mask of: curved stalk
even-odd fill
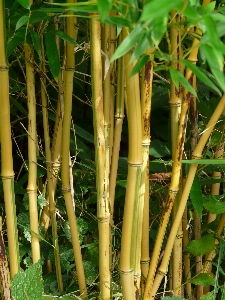
[[[71,115],[72,109],[72,103],[73,81],[75,64],[74,53],[74,47],[71,43],[67,43],[66,48],[66,58],[65,81],[65,88],[64,111],[63,123],[62,144],[62,186],[65,203],[70,227],[73,249],[76,267],[78,278],[78,283],[81,297],[84,298],[87,296],[86,284],[85,279],[84,270],[81,252],[79,237],[76,219],[71,192],[70,177],[70,172],[69,168],[70,162],[69,158],[70,140]],[[75,26],[76,19],[71,11],[71,16],[67,18],[66,22],[67,26],[67,34],[74,39],[76,39],[76,31]],[[67,1],[70,2],[77,2],[75,1]]]
[[[128,63],[130,62],[131,54],[127,53],[124,58],[126,77],[127,101],[127,114],[128,118],[129,140],[128,165],[128,169],[127,184],[125,200],[123,223],[122,231],[120,263],[121,277],[122,291],[125,300],[130,300],[135,299],[134,286],[134,255],[137,250],[138,245],[134,244],[135,240],[135,236],[141,228],[142,224],[138,222],[134,223],[137,218],[137,213],[139,209],[138,204],[138,196],[140,184],[142,161],[141,139],[142,135],[141,130],[141,116],[140,95],[138,81],[138,74],[130,78],[130,73],[132,69],[132,64]],[[123,30],[123,39],[128,35],[125,28]]]
[[[198,165],[196,164],[192,164],[191,163],[186,182],[182,195],[175,219],[172,226],[167,242],[163,258],[155,279],[150,296],[151,299],[154,299],[161,282],[164,276],[166,275],[169,261],[171,254],[175,237],[176,239],[177,230],[181,221],[189,195],[190,191]],[[192,154],[192,159],[200,159],[202,155],[202,152],[218,120],[223,112],[225,105],[225,94],[221,99],[209,121],[195,149]],[[225,217],[224,220],[225,222]]]
[[[0,54],[0,88],[1,92],[0,99],[0,131],[1,153],[1,176],[3,184],[4,198],[6,218],[7,232],[9,254],[10,270],[10,275],[12,279],[18,272],[20,260],[19,257],[18,234],[17,229],[17,223],[15,202],[14,185],[14,172],[13,168],[12,145],[11,135],[10,112],[9,89],[9,71],[7,62],[6,57],[6,52],[4,23],[5,19],[4,1],[0,1]]]

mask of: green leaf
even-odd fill
[[[111,62],[117,59],[125,54],[131,49],[133,48],[137,41],[141,39],[144,33],[143,29],[141,25],[142,24],[138,24],[131,32],[122,42],[116,50],[112,57],[110,61]]]
[[[20,270],[14,277],[11,282],[12,295],[13,299],[20,300],[28,299],[31,300],[35,300],[42,299],[43,282],[42,277],[42,272],[41,263],[39,262],[35,264],[34,264],[24,271],[24,270],[20,269]]]
[[[225,164],[225,159],[193,159],[191,160],[182,160],[182,163],[187,164],[205,164],[210,165],[208,164],[213,165],[221,165]]]
[[[31,5],[31,4],[30,0],[16,0],[26,9],[30,9]]]
[[[170,11],[170,10],[174,9],[179,10],[181,9],[183,4],[182,0],[175,0],[171,1],[165,0],[154,0],[152,1],[151,1],[145,5],[141,16],[141,21],[144,21],[156,19],[161,19],[168,15]]]
[[[190,280],[189,282],[194,284],[197,285],[207,286],[208,285],[214,285],[215,281],[209,274],[202,273],[201,272],[198,276]]]
[[[149,33],[147,32],[141,39],[138,44],[133,53],[131,57],[130,63],[131,63],[137,59],[143,54],[144,54],[147,49],[151,46],[152,46],[152,44],[149,39]]]
[[[38,33],[32,30],[29,30],[29,31],[31,35],[34,47],[37,52],[38,55],[41,61],[42,58],[41,53],[41,44],[40,39]]]
[[[21,28],[8,40],[7,45],[7,56],[9,57],[20,43],[24,41],[26,32],[25,28]]]
[[[200,183],[198,175],[198,173],[196,173],[194,179],[191,189],[190,194],[190,198],[194,207],[195,208],[197,212],[201,219],[202,216],[203,202],[202,192]]]
[[[177,296],[171,296],[173,297],[167,296],[162,298],[160,299],[162,300],[187,300],[185,298],[181,298]]]
[[[101,20],[102,21],[104,21],[105,18],[111,9],[112,7],[112,0],[99,0],[97,1],[98,3],[98,9],[100,14]]]
[[[130,77],[134,76],[137,72],[139,72],[146,63],[148,61],[149,57],[148,55],[143,55],[138,61],[135,65],[130,74]]]
[[[54,30],[56,31],[51,31],[51,33],[53,33],[60,37],[61,38],[65,41],[81,48],[81,46],[71,37],[64,32],[59,30]]]
[[[16,31],[21,27],[26,24],[27,24],[28,20],[29,20],[29,16],[27,15],[25,15],[21,17],[17,22],[15,30]]]
[[[194,64],[187,60],[183,59],[182,61],[184,65],[188,67],[198,78],[208,86],[214,90],[221,96],[221,92],[220,91],[215,85],[208,77],[206,74],[201,71],[199,67],[198,67]]]
[[[207,211],[208,210],[210,213],[215,214],[220,214],[225,212],[225,202],[222,202],[218,201],[216,197],[212,195],[203,198],[203,205]]]
[[[168,144],[167,142],[163,142],[157,139],[156,139],[152,141],[150,145],[150,155],[155,157],[158,158],[171,155],[170,148],[169,150]]]
[[[132,28],[133,26],[131,22],[130,22],[126,19],[120,16],[106,16],[104,20],[104,24],[105,23],[110,25],[121,26]]]
[[[212,2],[203,7],[204,14],[207,14],[213,12],[214,8],[215,10],[216,1],[212,1]]]
[[[46,51],[50,69],[53,76],[56,81],[58,81],[59,74],[60,70],[60,66],[58,50],[54,36],[55,35],[51,32],[45,34],[45,41]]]
[[[184,251],[192,254],[195,256],[201,256],[207,254],[212,251],[215,247],[215,241],[214,237],[212,233],[210,233],[200,238],[189,242]]]
[[[213,300],[214,298],[214,290],[210,292],[209,292],[206,294],[201,296],[200,300]]]
[[[162,18],[158,18],[154,20],[149,28],[150,31],[152,36],[152,39],[155,45],[158,46],[167,28],[167,26],[168,16],[163,16]]]
[[[182,74],[182,73],[177,70],[173,68],[169,68],[170,73],[171,77],[171,78],[173,81],[177,89],[179,88],[179,83],[183,86],[190,92],[195,96],[197,97],[197,95],[194,89]]]
[[[218,51],[210,46],[206,44],[202,44],[200,49],[203,55],[206,59],[214,76],[222,90],[225,91],[225,80],[223,70],[223,56],[220,51]]]
[[[32,11],[31,14],[29,23],[32,24],[37,23],[47,18],[49,18],[48,14],[46,12],[42,12],[39,10],[35,11]]]

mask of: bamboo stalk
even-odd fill
[[[147,62],[145,66],[142,71],[141,101],[142,127],[142,152],[143,160],[142,173],[141,184],[144,188],[143,201],[143,217],[141,239],[141,277],[141,293],[143,297],[145,286],[145,282],[148,274],[149,268],[150,259],[149,254],[149,157],[150,135],[150,124],[151,104],[152,92],[153,70],[153,66],[152,61],[154,58],[151,53],[150,58],[151,60]]]
[[[62,184],[62,188],[69,222],[71,234],[74,255],[76,267],[79,288],[81,297],[84,298],[87,296],[86,284],[85,279],[84,270],[81,252],[79,237],[75,213],[71,193],[70,176],[69,163],[70,135],[71,120],[72,104],[73,82],[75,64],[74,51],[74,46],[68,42],[66,45],[66,58],[65,81],[65,88],[64,111],[63,123],[62,142]],[[76,17],[73,17],[73,13],[70,12],[71,16],[67,18],[66,22],[67,26],[67,34],[74,39],[76,39],[76,31],[75,27]],[[67,1],[68,3],[77,1]]]
[[[33,53],[33,49],[30,44],[29,46],[26,42],[24,46],[25,54],[26,72],[27,88],[28,122],[28,160],[29,166],[27,191],[29,199],[30,225],[31,231],[31,236],[32,258],[34,264],[40,259],[40,247],[38,235],[39,234],[38,223],[37,195],[37,167],[36,144],[36,107],[35,84],[34,70],[33,66],[34,60]]]
[[[96,19],[92,18],[90,22],[91,27],[90,31],[91,43],[91,63],[92,85],[92,100],[93,114],[94,130],[95,150],[96,172],[97,202],[97,213],[99,233],[99,263],[100,285],[101,298],[105,300],[110,299],[110,280],[109,257],[109,252],[110,230],[109,223],[110,219],[109,204],[109,199],[107,193],[106,180],[106,163],[105,159],[106,155],[105,148],[104,124],[103,101],[102,76],[101,41],[101,29],[100,24]]]
[[[57,227],[56,215],[55,194],[55,190],[53,185],[52,164],[51,160],[50,137],[49,132],[48,115],[48,111],[47,107],[48,107],[46,91],[46,81],[45,77],[41,79],[41,95],[42,103],[43,125],[44,129],[45,151],[46,155],[47,177],[48,182],[47,187],[48,191],[49,209],[52,225],[52,233],[54,244],[54,253],[56,270],[56,274],[59,292],[63,292],[63,284],[61,270],[60,257],[58,240]],[[46,71],[45,66],[43,36],[41,34],[42,56],[42,69],[45,74]]]
[[[1,153],[1,176],[3,184],[4,199],[5,207],[6,218],[7,232],[9,255],[10,271],[10,275],[12,279],[18,272],[20,260],[19,257],[18,234],[17,229],[17,223],[15,202],[14,185],[14,172],[13,168],[12,147],[11,133],[10,114],[9,87],[9,71],[6,56],[5,32],[4,28],[5,24],[5,18],[4,1],[0,1],[0,54],[0,88],[1,92],[0,99],[0,131]]]
[[[140,94],[137,83],[138,79],[138,74],[130,78],[130,73],[132,69],[132,64],[129,64],[131,55],[128,51],[124,58],[126,77],[127,101],[127,114],[128,118],[129,140],[128,167],[127,185],[126,192],[125,201],[123,222],[121,244],[121,251],[120,262],[121,278],[122,290],[124,299],[130,300],[135,299],[134,288],[134,255],[137,250],[137,245],[134,245],[136,231],[141,229],[142,224],[140,223],[135,224],[135,220],[138,209],[138,193],[140,184],[140,180],[142,163],[141,136],[142,138],[141,127],[141,117]],[[123,39],[127,36],[126,28],[123,28]]]
[[[155,279],[150,296],[151,299],[154,299],[160,284],[164,276],[166,275],[169,261],[173,246],[174,241],[176,237],[177,231],[183,215],[188,198],[197,168],[198,164],[191,164],[180,202],[180,204],[174,221],[168,238],[163,258]],[[202,152],[218,120],[223,112],[225,105],[225,94],[221,99],[209,121],[195,149],[192,154],[192,159],[200,159],[202,155]],[[224,219],[225,222],[225,216]]]

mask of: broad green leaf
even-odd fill
[[[207,35],[209,39],[209,42],[212,47],[217,49],[217,50],[221,49],[222,42],[221,44],[220,38],[218,33],[216,24],[212,18],[210,18],[212,17],[207,15],[203,17],[204,23],[206,27],[206,31],[205,35]]]
[[[7,56],[9,57],[20,43],[24,41],[25,37],[26,30],[25,29],[25,28],[21,28],[8,40],[7,45]]]
[[[222,202],[218,201],[216,197],[212,195],[211,196],[205,197],[203,199],[203,205],[207,211],[208,210],[210,213],[215,214],[220,214],[225,212],[225,202]]]
[[[168,16],[163,16],[162,18],[158,18],[154,20],[151,24],[150,28],[149,28],[151,33],[152,39],[156,47],[157,46],[158,46],[163,36],[166,31],[167,27]]]
[[[211,46],[204,44],[202,44],[200,49],[206,59],[213,74],[219,85],[224,92],[225,90],[225,80],[223,70],[223,56],[221,52],[216,50],[216,49],[211,47]]]
[[[49,14],[56,13],[61,13],[65,11],[65,8],[52,8],[48,7],[50,8],[41,8],[37,10],[36,11],[36,12],[40,13],[40,12]],[[35,11],[32,11],[32,15],[33,14]]]
[[[211,233],[204,236],[199,239],[194,240],[189,242],[184,251],[192,254],[195,256],[201,256],[207,254],[212,251],[215,247],[215,240],[213,234],[214,233]]]
[[[125,18],[133,23],[136,23],[139,18],[139,4],[140,2],[136,0],[124,0],[120,2],[122,4],[119,4],[119,10],[121,13]]]
[[[31,5],[31,4],[30,0],[16,0],[26,9],[30,9]]]
[[[81,48],[79,44],[71,37],[64,32],[59,30],[54,30],[56,31],[50,31],[55,34],[61,38],[65,41],[70,43]]]
[[[111,9],[112,7],[112,0],[100,0],[96,1],[98,2],[98,10],[100,14],[101,19],[103,22],[105,18]]]
[[[122,42],[116,50],[112,57],[110,61],[111,62],[117,59],[125,54],[131,49],[135,46],[136,42],[141,39],[144,33],[143,26],[142,28],[141,24],[138,24],[131,32]]]
[[[131,63],[137,59],[143,54],[144,54],[147,49],[149,49],[150,46],[152,46],[152,44],[149,39],[149,33],[147,32],[142,38],[139,42],[133,53],[131,57],[131,59],[130,63]]]
[[[215,281],[209,274],[202,273],[200,274],[196,277],[190,280],[189,282],[194,284],[197,285],[207,286],[208,285],[214,285]]]
[[[111,25],[119,26],[123,26],[131,28],[133,27],[132,23],[130,22],[126,19],[120,16],[106,16],[104,20],[104,23]]]
[[[96,12],[96,13],[98,12],[98,8],[97,5],[93,5],[89,6],[77,6],[71,7],[67,9],[66,10],[66,11],[81,12]],[[79,2],[78,2],[79,4],[81,3]]]
[[[37,52],[41,61],[42,58],[41,55],[41,44],[40,39],[38,33],[32,30],[29,30],[29,31],[31,35],[34,47]]]
[[[76,135],[78,135],[84,139],[85,140],[91,143],[94,143],[94,139],[93,135],[88,132],[79,126],[77,125],[74,126],[75,128]]]
[[[214,290],[210,292],[208,292],[208,293],[201,296],[200,300],[214,300]]]
[[[183,86],[190,92],[195,96],[197,97],[197,95],[194,89],[190,84],[185,78],[182,74],[182,73],[177,70],[173,69],[175,68],[171,68],[169,69],[171,77],[171,78],[173,81],[177,89],[179,88],[179,83]]]
[[[170,148],[169,150],[168,144],[167,142],[163,142],[157,139],[156,139],[152,141],[150,145],[150,155],[155,157],[158,158],[171,155]]]
[[[194,179],[191,189],[190,194],[190,198],[193,205],[197,212],[201,219],[202,216],[203,202],[202,192],[200,183],[198,175],[198,173],[196,173]]]
[[[154,0],[152,1],[151,1],[145,5],[141,16],[141,21],[145,21],[153,19],[162,19],[166,16],[167,17],[170,11],[170,10],[174,9],[179,10],[181,9],[183,5],[183,1],[181,0],[175,0],[171,1],[165,0]]]
[[[13,299],[20,300],[26,299],[35,300],[42,299],[43,282],[42,277],[42,272],[41,263],[39,262],[26,269],[25,271],[21,269],[20,270],[14,277],[11,282],[11,286],[12,294]]]
[[[51,5],[65,6],[69,7],[68,6],[70,7],[83,6],[89,6],[96,5],[96,1],[94,0],[90,1],[81,2],[67,3],[51,3]]]
[[[192,6],[191,7],[189,2],[183,14],[184,16],[190,20],[192,20],[196,21],[200,19],[201,17],[197,12]]]
[[[131,72],[130,77],[134,76],[136,73],[140,71],[147,61],[148,61],[149,57],[148,55],[143,55],[138,61],[133,68]]]
[[[17,22],[15,30],[16,31],[21,27],[26,24],[27,24],[28,20],[29,20],[29,16],[27,15],[25,15],[21,17]]]
[[[37,23],[47,18],[49,18],[49,16],[46,12],[42,12],[38,10],[34,11],[32,11],[31,14],[29,22],[31,24]]]
[[[212,2],[203,7],[204,13],[205,14],[211,13],[215,8],[216,2],[217,1],[212,1]]]
[[[214,90],[221,96],[221,92],[220,91],[215,85],[208,77],[206,74],[201,71],[199,67],[198,67],[194,64],[187,60],[185,60],[183,59],[182,61],[184,65],[188,67],[198,78],[208,86]]]
[[[163,300],[187,300],[185,298],[181,298],[177,296],[171,296],[173,297],[167,296],[164,297],[160,299]]]
[[[46,52],[49,64],[50,69],[53,76],[56,81],[58,81],[59,74],[60,70],[60,66],[58,50],[54,36],[55,35],[51,32],[45,34],[45,40]]]
[[[225,164],[225,159],[194,159],[190,160],[182,160],[182,163],[187,164],[205,164],[209,165],[207,164],[221,165]]]

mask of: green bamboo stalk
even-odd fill
[[[29,166],[27,191],[29,199],[30,226],[31,230],[31,236],[32,258],[34,264],[40,259],[40,247],[38,235],[39,234],[38,223],[37,195],[37,173],[36,138],[36,106],[35,85],[35,81],[33,63],[34,65],[33,49],[31,45],[29,45],[25,42],[24,48],[25,52],[26,75],[27,87],[27,94],[28,116],[28,162]]]
[[[52,225],[52,233],[54,244],[54,253],[56,270],[56,274],[59,292],[63,292],[63,284],[61,270],[60,257],[58,239],[57,229],[56,212],[56,207],[54,197],[55,199],[55,190],[53,185],[52,164],[51,160],[50,137],[49,133],[48,114],[48,109],[46,83],[46,78],[40,78],[41,82],[41,93],[42,105],[43,123],[44,131],[45,151],[46,155],[47,177],[48,182],[47,187],[48,193],[49,209]],[[45,59],[43,39],[43,35],[41,35],[42,57],[42,71],[46,74],[45,63]]]
[[[100,289],[101,299],[107,300],[110,299],[110,279],[109,256],[110,227],[109,226],[110,217],[109,204],[109,198],[107,198],[107,194],[105,182],[107,182],[106,175],[105,148],[104,125],[103,100],[102,77],[101,41],[101,28],[100,24],[96,19],[92,18],[90,21],[91,29],[90,27],[91,48],[91,57],[92,91],[92,104],[93,112],[94,132],[95,150],[96,172],[97,203],[97,213],[99,233],[99,263],[100,285]]]
[[[0,54],[0,88],[1,92],[0,99],[0,131],[1,153],[1,176],[3,184],[4,199],[5,207],[6,218],[7,232],[9,255],[10,269],[10,275],[12,279],[18,272],[20,259],[19,258],[19,251],[18,240],[17,223],[15,202],[14,185],[14,172],[13,168],[12,147],[11,133],[10,114],[9,87],[9,70],[6,57],[5,28],[5,17],[4,1],[0,0]]]
[[[139,199],[140,197],[140,215],[142,212],[142,232],[138,234],[141,241],[141,253],[136,258],[136,273],[134,267],[134,274],[140,272],[141,274],[141,289],[142,297],[144,292],[145,286],[145,281],[147,277],[149,266],[150,259],[149,256],[149,157],[150,135],[150,122],[151,104],[152,92],[153,70],[153,65],[152,61],[154,58],[152,54],[150,54],[151,50],[150,48],[148,52],[150,55],[150,60],[147,62],[142,71],[141,99],[142,130],[142,153],[143,161],[141,181],[140,186],[141,185]],[[137,283],[137,287],[139,287],[139,283]],[[143,195],[141,193],[143,189]]]
[[[162,280],[165,275],[166,275],[169,261],[171,254],[175,238],[176,238],[177,230],[181,221],[189,195],[190,191],[195,175],[197,168],[198,164],[191,164],[188,174],[186,183],[183,191],[178,210],[169,235],[164,253],[161,264],[159,268],[154,282],[150,296],[151,299],[154,299],[159,287]],[[225,94],[221,99],[209,121],[197,145],[192,154],[192,159],[200,159],[202,155],[203,150],[218,120],[223,112],[225,105]],[[225,222],[225,217],[224,220]]]
[[[62,188],[69,222],[71,234],[74,255],[78,279],[78,283],[81,297],[84,298],[87,296],[87,292],[81,251],[78,231],[75,212],[74,210],[71,192],[70,178],[69,161],[70,137],[71,118],[72,106],[73,81],[75,65],[74,50],[74,46],[68,42],[66,45],[66,57],[65,80],[65,87],[64,110],[62,139]],[[76,31],[75,27],[76,17],[74,17],[72,12],[70,12],[71,16],[66,19],[67,29],[66,31],[68,35],[74,39],[76,39]],[[67,1],[68,3],[73,2],[77,2],[75,1]]]
[[[129,299],[130,300],[135,299],[134,274],[134,253],[135,255],[137,245],[134,244],[136,231],[141,229],[142,223],[135,223],[135,220],[138,209],[138,200],[142,163],[142,154],[141,139],[142,135],[141,130],[141,117],[140,94],[137,82],[138,82],[138,74],[130,78],[130,73],[132,69],[132,64],[130,64],[131,53],[129,51],[124,58],[126,77],[127,103],[127,114],[128,118],[129,140],[128,167],[127,185],[125,200],[123,223],[122,231],[120,264],[122,289],[124,300]],[[123,28],[123,39],[127,36],[126,28]]]

